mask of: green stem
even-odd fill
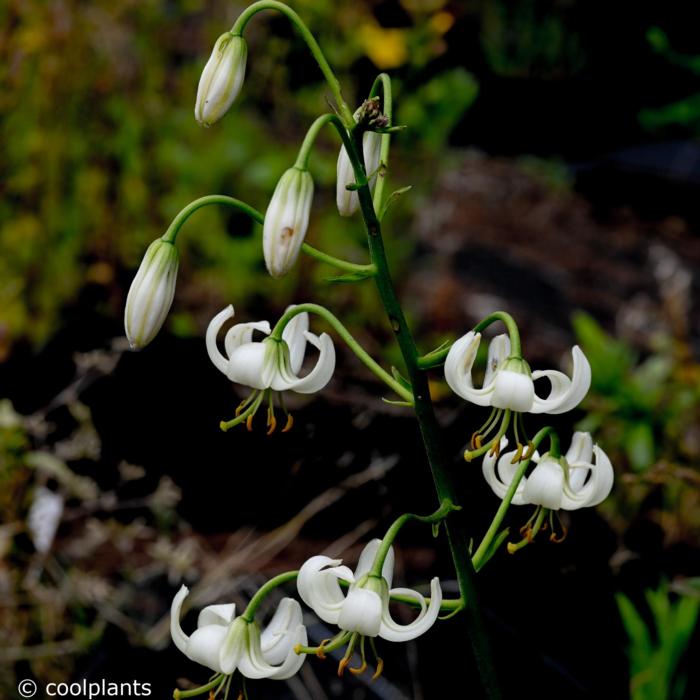
[[[502,311],[498,311],[491,314],[478,323],[472,330],[476,333],[480,333],[490,325],[497,321],[501,321],[506,327],[510,339],[511,349],[511,356],[521,357],[521,345],[519,331],[516,323],[512,316],[506,312]]]
[[[458,504],[457,492],[448,467],[448,462],[443,452],[443,441],[430,396],[427,377],[418,365],[418,352],[393,285],[381,233],[381,225],[375,211],[362,161],[361,137],[353,132],[353,139],[341,133],[359,185],[358,196],[367,232],[371,260],[378,267],[375,281],[391,327],[394,333],[406,365],[415,398],[414,409],[419,424],[439,503],[447,499]],[[453,514],[445,523],[462,599],[467,603],[465,614],[468,635],[486,696],[490,698],[500,698],[501,694],[493,662],[491,650],[478,600],[475,572],[469,554],[469,539],[462,517]]]
[[[331,122],[335,115],[331,114],[323,114],[316,119],[308,130],[302,143],[295,163],[295,167],[301,170],[307,170],[310,154],[315,140],[323,127]]]
[[[217,686],[222,685],[226,678],[226,675],[220,674],[210,682],[203,686],[189,690],[184,690],[176,689],[173,693],[174,700],[178,700],[185,698],[195,697],[203,694],[211,690]]]
[[[297,578],[299,572],[297,570],[283,573],[267,581],[256,593],[250,601],[242,616],[248,623],[252,623],[256,612],[267,595],[274,589]]]
[[[380,151],[380,166],[376,182],[373,198],[374,207],[376,212],[380,212],[383,198],[389,159],[389,155],[391,138],[391,134],[385,132],[382,136]],[[387,127],[392,125],[393,107],[392,89],[390,77],[386,74],[382,72],[375,80],[370,93],[370,97],[376,97],[381,87],[382,97],[382,111],[388,119]]]
[[[279,320],[273,329],[270,337],[281,341],[282,332],[289,321],[297,315],[306,312],[313,313],[324,319],[336,332],[366,367],[385,383],[405,401],[413,403],[413,394],[381,367],[364,349],[335,315],[323,306],[311,303],[304,303],[288,309]]]
[[[342,270],[352,273],[358,273],[370,277],[376,275],[376,267],[372,264],[362,264],[354,263],[340,259],[317,249],[306,243],[302,243],[302,251],[311,257],[321,262],[326,263]]]
[[[421,516],[409,513],[404,514],[397,518],[387,531],[375,556],[372,567],[369,572],[370,576],[381,577],[383,565],[387,555],[394,541],[402,527],[411,520],[415,520],[424,523],[434,523],[442,521],[453,511],[459,509],[450,500],[445,499],[438,510],[429,516]]]
[[[223,204],[234,208],[250,217],[255,222],[262,224],[264,220],[263,214],[244,202],[235,198],[223,195],[208,195],[195,200],[182,209],[173,220],[165,233],[161,239],[171,243],[175,243],[179,231],[190,216],[199,209],[206,206],[216,204]]]
[[[223,205],[232,207],[247,215],[255,222],[262,225],[264,221],[264,215],[258,210],[242,201],[226,195],[208,195],[195,200],[182,209],[173,220],[162,238],[164,241],[175,243],[179,231],[192,214],[201,208],[210,205]],[[358,264],[343,260],[319,250],[305,242],[301,247],[304,253],[317,260],[333,266],[344,271],[372,276],[376,273],[375,265],[369,264]]]
[[[472,558],[475,569],[481,568],[483,557],[489,552],[491,543],[497,534],[509,508],[518,486],[526,471],[531,461],[531,457],[522,461],[514,475],[512,480],[494,517],[492,522]],[[537,448],[544,438],[549,435],[551,440],[553,435],[556,439],[556,435],[551,427],[547,426],[539,431],[532,440],[533,447],[532,451]]]
[[[353,115],[342,96],[340,84],[327,61],[317,41],[298,14],[285,4],[274,0],[260,0],[244,10],[233,25],[231,32],[235,35],[242,35],[247,24],[257,12],[270,9],[278,11],[290,20],[306,43],[318,64],[335,99],[341,117],[349,129],[353,123]]]

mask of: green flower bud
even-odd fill
[[[202,73],[198,87],[195,109],[195,118],[203,126],[210,126],[224,116],[238,95],[244,80],[247,56],[247,45],[243,37],[233,35],[228,32],[218,38],[210,57]]]
[[[173,243],[158,239],[149,246],[129,291],[125,311],[125,331],[132,349],[140,349],[152,341],[162,326],[171,306],[174,295],[179,261],[177,248]]]

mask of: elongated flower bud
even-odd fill
[[[177,248],[174,244],[157,238],[148,248],[128,293],[125,311],[125,331],[132,349],[140,349],[152,341],[162,326],[171,306],[175,290],[179,260]]]
[[[234,36],[227,32],[218,39],[210,57],[202,73],[198,87],[195,109],[195,118],[202,125],[208,127],[222,118],[236,98],[240,91],[244,80],[247,56],[247,45],[242,36]]]
[[[350,216],[356,212],[359,206],[359,200],[356,192],[347,189],[348,185],[355,183],[355,178],[352,166],[346,150],[342,145],[339,155],[337,165],[337,178],[336,197],[338,210],[341,216]],[[379,167],[382,135],[375,132],[365,132],[363,136],[363,156],[367,174],[372,175],[369,184],[372,190],[376,182],[376,172]]]
[[[268,271],[274,277],[280,277],[286,274],[295,263],[307,231],[314,187],[312,178],[309,172],[293,166],[283,174],[276,187],[265,215],[263,234],[263,252]]]

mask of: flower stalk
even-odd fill
[[[417,348],[394,287],[382,238],[381,226],[374,204],[381,205],[382,181],[378,182],[373,201],[362,159],[361,139],[355,134],[339,129],[355,172],[359,202],[366,230],[371,261],[376,267],[377,273],[374,279],[389,322],[401,351],[414,394],[414,409],[419,425],[438,498],[441,503],[448,500],[457,505],[459,501],[442,446],[443,442],[430,395],[427,377],[419,365]],[[467,632],[486,696],[493,699],[501,697],[489,642],[479,604],[474,568],[469,553],[469,538],[462,518],[453,514],[445,523],[462,599],[466,602],[465,617]],[[384,93],[384,114],[390,114],[390,94]],[[382,153],[388,153],[388,144],[382,143]],[[383,139],[389,139],[391,135],[385,134]]]

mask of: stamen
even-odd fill
[[[376,669],[371,679],[372,682],[378,679],[381,675],[383,671],[384,665],[383,659],[379,656],[376,649],[375,642],[373,638],[369,638],[370,646],[376,662]]]
[[[360,635],[355,632],[351,636],[344,656],[339,663],[338,670],[337,672],[339,677],[342,677],[346,668],[350,662],[352,658],[355,646]]]
[[[498,409],[497,414],[493,421],[493,426],[489,427],[487,434],[491,432],[500,417],[501,421],[497,434],[485,444],[475,449],[465,451],[464,455],[464,459],[468,462],[488,452],[491,457],[499,457],[501,448],[500,443],[501,439],[507,430],[510,423],[511,411],[507,409],[505,410]]]
[[[524,448],[524,446],[518,441],[516,451],[510,463],[515,464],[521,461]]]
[[[292,414],[287,414],[287,418],[285,426],[282,430],[281,432],[284,433],[288,432],[292,429],[293,425],[293,418]]]
[[[267,424],[268,428],[267,435],[269,436],[275,431],[277,424],[274,409],[274,398],[273,393],[270,388],[266,393],[268,398],[267,419]]]
[[[523,460],[531,459],[535,451],[535,445],[532,441],[528,441],[528,448],[527,452],[523,455]]]
[[[251,413],[246,419],[246,427],[249,432],[252,432],[253,428],[253,414]]]
[[[482,447],[483,438],[488,436],[493,429],[501,412],[500,409],[493,408],[486,421],[482,426],[473,433],[470,443],[472,450],[478,449]]]
[[[367,668],[367,663],[364,659],[360,666],[355,668],[349,668],[350,673],[354,674],[354,675],[358,676],[365,672]]]
[[[557,536],[554,524],[553,516],[555,515],[554,511],[550,511],[550,523],[552,530],[550,537],[550,542],[557,544],[562,543],[566,538],[568,534],[568,528],[564,524],[561,519],[558,512],[556,514],[556,519],[559,524],[561,528],[561,535]]]

